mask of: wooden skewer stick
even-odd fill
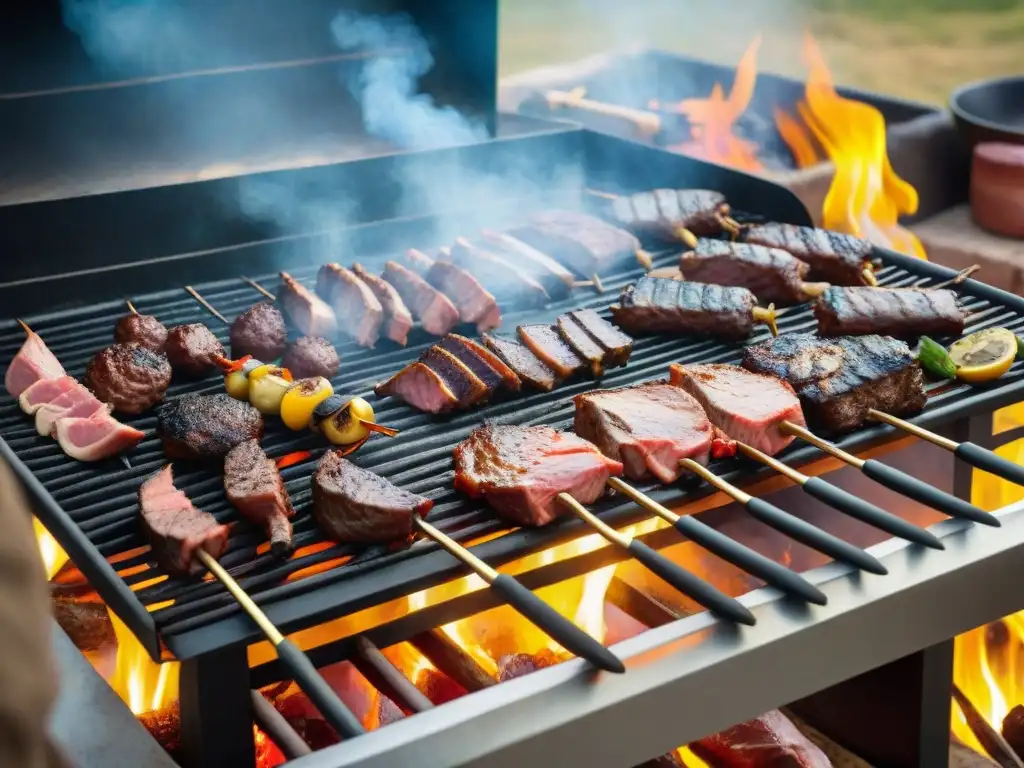
[[[409,642],[437,668],[469,692],[474,692],[496,684],[497,680],[489,674],[464,650],[450,639],[443,630],[435,628],[409,638]]]
[[[770,303],[768,307],[764,308],[760,307],[754,307],[752,312],[755,321],[767,324],[773,337],[777,337],[779,333],[777,325],[777,315],[774,303]]]
[[[284,636],[220,563],[204,549],[200,548],[196,551],[197,558],[227,589],[274,646],[278,656],[303,691],[342,738],[352,737],[365,733],[361,723],[336,694],[309,659],[298,647]]]
[[[276,296],[272,293],[264,288],[254,280],[246,276],[242,276],[241,279],[267,298],[273,301],[276,300]]]
[[[137,315],[139,314],[137,310],[130,299],[126,299],[125,302],[129,310],[132,315]]]
[[[998,519],[972,504],[921,481],[899,470],[873,459],[861,459],[818,437],[804,427],[783,420],[779,426],[782,431],[795,436],[813,445],[825,453],[859,470],[875,481],[901,494],[952,517],[956,517],[996,527],[1001,525]]]
[[[955,683],[952,689],[952,696],[960,708],[969,727],[989,755],[994,760],[1003,768],[1024,768],[1024,764],[999,731],[989,724],[985,718]]]
[[[591,277],[591,281],[590,282],[595,289],[598,294],[602,294],[606,291],[598,274],[594,273]]]
[[[1002,457],[994,452],[972,442],[959,443],[906,421],[874,409],[869,409],[868,414],[872,419],[886,423],[950,452],[970,465],[1020,485],[1024,486],[1024,467]]]
[[[675,229],[675,232],[677,238],[690,248],[695,250],[698,246],[699,240],[695,234],[685,227],[680,226]]]
[[[223,315],[222,315],[211,305],[191,286],[185,286],[185,291],[188,293],[208,311],[214,316],[226,324],[230,324]]]
[[[873,268],[870,264],[864,267],[862,271],[862,275],[866,283],[870,286],[878,286],[878,281]]]
[[[826,282],[806,282],[802,284],[802,290],[806,299],[811,299],[816,298],[822,294],[831,287],[831,284]]]
[[[723,618],[738,623],[752,626],[757,622],[752,613],[735,599],[726,595],[709,583],[697,577],[642,542],[624,535],[607,525],[569,494],[560,493],[557,498],[560,503],[597,532],[610,543],[626,551],[647,568],[679,591]]]
[[[26,334],[30,336],[35,334],[34,332],[24,321],[19,318],[15,319],[22,328]]]
[[[643,249],[638,249],[635,254],[638,262],[646,271],[650,271],[653,267],[653,257],[649,252]]]
[[[661,131],[661,119],[658,115],[651,112],[597,101],[585,98],[586,89],[581,86],[570,91],[549,90],[544,97],[549,107],[574,108],[610,117],[622,119],[632,123],[645,135],[651,136]]]
[[[414,517],[414,523],[418,529],[463,563],[506,599],[513,608],[573,654],[586,660],[596,667],[610,672],[625,673],[625,667],[621,660],[596,640],[552,608],[511,576],[499,573],[481,559],[422,518]]]
[[[929,290],[933,290],[952,287],[960,284],[982,268],[979,264],[975,264],[960,271],[954,277],[932,286],[922,286]]]

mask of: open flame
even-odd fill
[[[40,522],[34,516],[32,519],[34,531],[36,537],[43,562],[47,580],[51,580],[68,560],[68,555]]]

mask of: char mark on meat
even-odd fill
[[[589,366],[593,376],[598,377],[602,376],[604,371],[605,350],[573,319],[568,315],[562,315],[557,318],[556,325],[558,333],[575,354]]]
[[[809,269],[808,265],[783,250],[745,243],[703,239],[699,241],[696,249],[683,253],[680,260],[680,268],[688,280],[702,283],[743,287],[749,290],[763,301],[786,305],[803,302],[808,299],[805,282]]]
[[[577,273],[588,278],[602,272],[619,263],[635,258],[641,245],[634,235],[594,217],[579,212],[553,210],[534,214],[527,225],[513,229],[509,234],[541,252],[549,255]]]
[[[771,223],[750,227],[744,231],[745,242],[785,250],[810,266],[809,279],[829,282],[836,285],[854,286],[867,284],[865,269],[869,268],[873,254],[873,246],[866,240],[853,236],[820,229],[787,224]]]
[[[638,234],[675,242],[682,239],[681,229],[699,236],[712,236],[722,231],[722,218],[729,215],[730,209],[725,197],[717,191],[696,189],[655,189],[603,201],[604,215],[613,220],[619,225]]]
[[[520,325],[517,330],[520,338],[524,345],[551,370],[560,379],[566,379],[578,372],[584,367],[584,362],[563,339],[554,327],[542,324]]]
[[[266,456],[258,441],[254,439],[240,443],[227,453],[224,464],[224,480],[225,492],[229,502],[248,520],[266,531],[271,545],[271,551],[277,557],[285,557],[293,548],[290,518],[294,516],[294,510],[275,462]]]
[[[457,334],[449,334],[439,341],[437,345],[457,358],[478,376],[491,391],[502,388],[512,391],[519,391],[521,385],[520,380],[515,371],[490,350],[473,340]]]
[[[658,332],[699,334],[730,340],[743,340],[752,333],[755,321],[754,314],[756,299],[750,291],[744,288],[712,285],[645,276],[622,292],[619,305],[611,307],[614,323],[632,333]]]
[[[405,346],[407,342],[407,336],[413,325],[413,318],[398,292],[393,286],[381,277],[370,272],[357,263],[352,266],[352,272],[369,287],[380,303],[384,313],[383,334],[389,339],[400,345]]]
[[[426,364],[420,361],[416,361],[408,365],[386,381],[376,385],[374,390],[378,397],[394,397],[423,412],[436,414],[450,411],[459,407],[459,400],[442,377]]]
[[[851,337],[823,338],[809,334],[786,334],[746,348],[743,364],[746,368],[786,380],[795,389],[803,404],[804,413],[810,425],[834,432],[843,432],[858,428],[867,420],[867,411],[872,408],[898,416],[918,412],[924,407],[927,398],[920,366],[906,344],[890,337],[874,335]]]
[[[162,440],[165,455],[170,459],[220,460],[235,446],[245,441],[262,437],[264,424],[261,413],[250,404],[232,398],[225,393],[212,395],[189,394],[179,397],[164,405],[158,413],[157,431]]]
[[[309,336],[334,337],[338,331],[337,319],[329,305],[313,292],[285,272],[280,272],[281,286],[278,293],[278,301],[293,323],[303,335]]]
[[[501,516],[518,525],[545,525],[566,511],[558,500],[559,493],[567,493],[582,504],[592,503],[602,495],[609,476],[621,474],[622,464],[606,457],[591,443],[573,434],[560,432],[546,426],[487,425],[478,428],[455,449],[455,488],[475,498],[482,498]]]
[[[379,475],[359,467],[335,451],[330,451],[322,458],[312,478],[313,514],[321,528],[328,537],[339,542],[383,542],[406,539],[413,534],[413,517],[425,516],[433,506],[432,500],[401,489]]]
[[[330,263],[321,267],[317,275],[316,293],[333,308],[340,329],[352,337],[358,345],[370,348],[374,347],[379,337],[384,318],[382,305],[373,292],[359,277],[349,270],[336,263]]]
[[[551,391],[555,384],[555,375],[551,369],[527,347],[515,340],[493,335],[485,334],[483,338],[485,345],[513,370],[520,380],[539,390],[546,391]]]
[[[534,277],[512,260],[484,248],[479,247],[464,238],[458,238],[450,251],[450,259],[451,263],[469,272],[494,296],[499,303],[506,303],[511,306],[530,308],[544,307],[550,300],[550,296],[542,285]]]
[[[435,344],[422,354],[419,360],[433,370],[447,385],[456,398],[460,408],[467,408],[477,403],[488,396],[491,392],[486,383],[479,378],[468,366],[463,363],[454,355]]]
[[[431,285],[421,276],[411,269],[395,261],[388,261],[385,266],[384,277],[397,291],[406,305],[428,333],[439,336],[447,334],[459,323],[460,317],[457,308],[447,296]]]
[[[567,316],[578,325],[605,350],[605,356],[604,363],[606,367],[616,367],[625,365],[628,361],[632,351],[633,339],[600,316],[595,310],[588,309],[570,311]]]
[[[832,287],[823,293],[812,305],[820,336],[880,334],[910,339],[923,335],[938,336],[960,336],[964,329],[967,314],[958,306],[956,293],[950,290],[936,290],[905,288],[847,287]]]

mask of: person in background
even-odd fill
[[[20,484],[7,464],[0,460],[0,766],[15,768],[65,768],[69,765],[52,744],[47,733],[48,716],[57,694],[57,677],[51,647],[51,630],[50,603],[43,565],[33,531],[29,507]]]

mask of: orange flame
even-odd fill
[[[810,167],[820,162],[820,158],[812,137],[804,126],[806,124],[785,110],[777,107],[773,110],[774,119],[778,132],[793,154],[794,160],[798,168],[802,169]],[[797,108],[806,110],[806,104],[802,103]]]
[[[275,463],[278,469],[284,469],[304,461],[311,457],[312,453],[307,450],[300,450],[285,455],[277,459]]]
[[[41,523],[33,516],[32,521],[35,534],[43,562],[47,580],[51,580],[68,560],[68,555]]]

